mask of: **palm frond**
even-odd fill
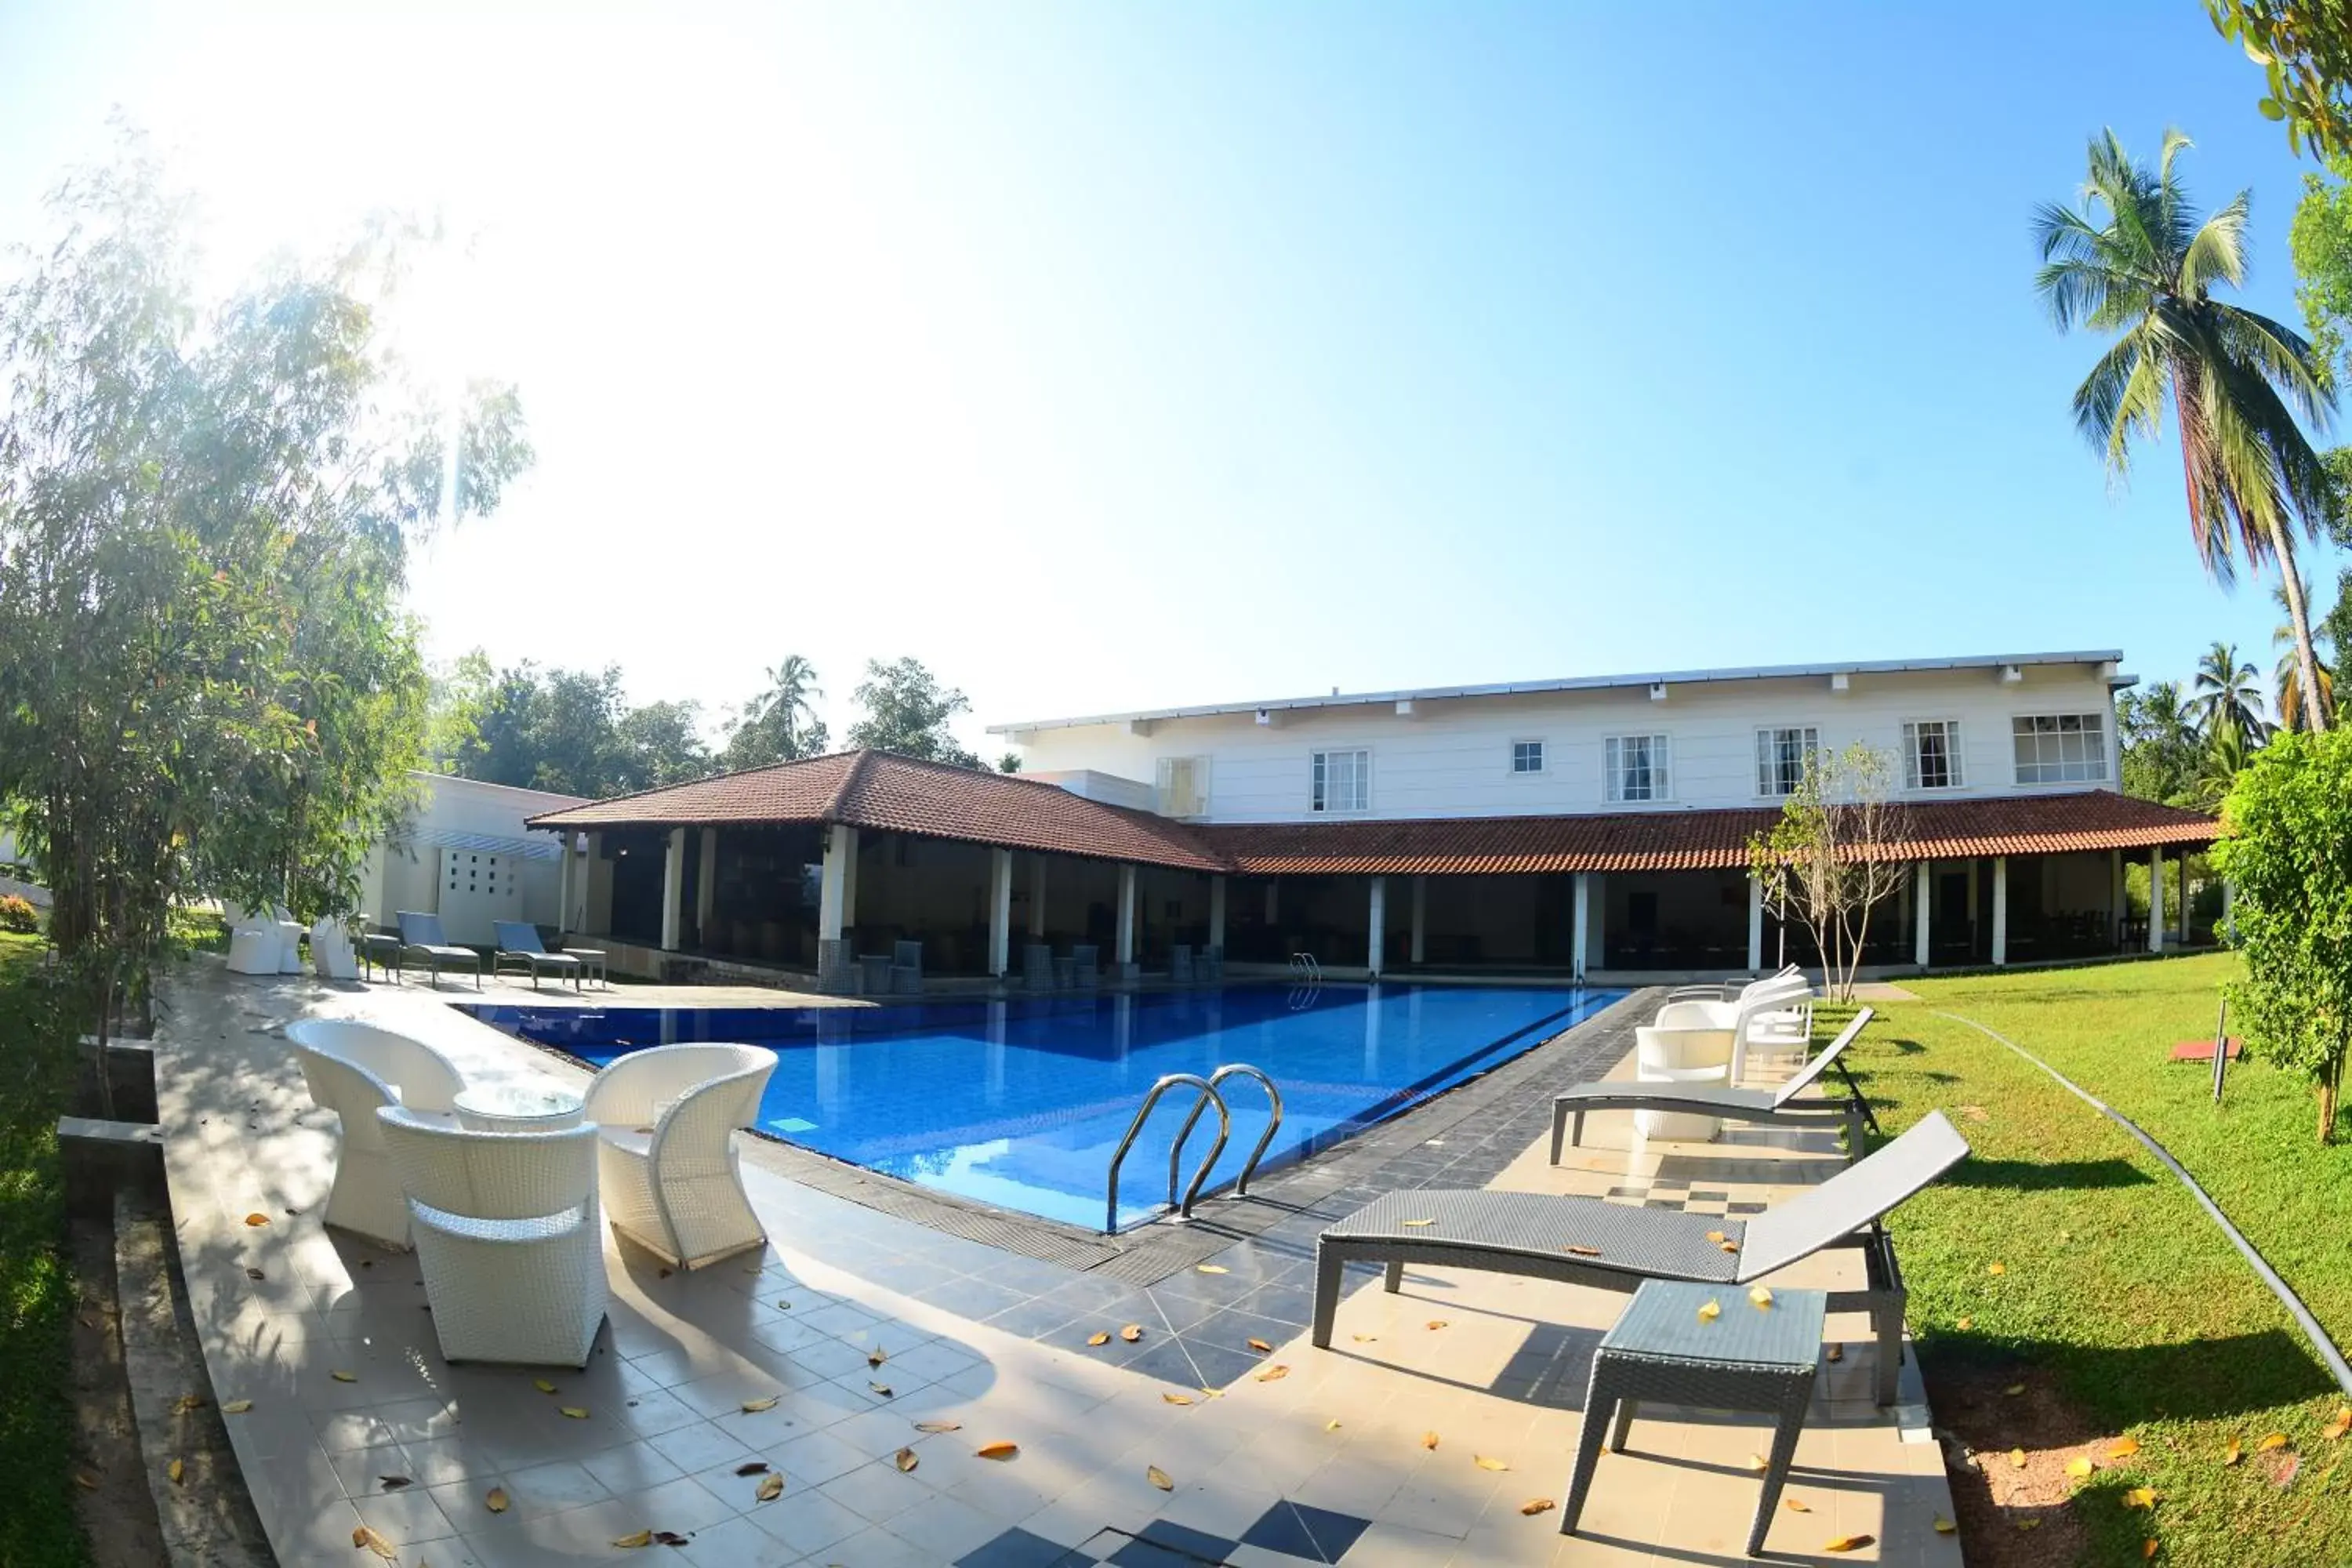
[[[2330,426],[2336,405],[2335,393],[2307,339],[2284,324],[2259,312],[2217,301],[2206,301],[2215,319],[2217,334],[2232,353],[2253,363],[2268,382],[2280,388],[2302,419],[2323,430]]]
[[[2183,245],[2178,287],[2182,293],[2201,299],[2216,281],[2226,282],[2235,289],[2244,287],[2249,248],[2246,233],[2251,201],[2250,193],[2242,191],[2232,201],[2212,213]]]

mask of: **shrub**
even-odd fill
[[[38,911],[29,900],[18,895],[0,896],[0,931],[17,933],[37,932],[40,924]]]

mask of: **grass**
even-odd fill
[[[30,978],[43,944],[38,937],[0,935],[0,1568],[66,1568],[87,1562],[87,1549],[74,1514],[70,1459],[73,1427],[68,1362],[68,1330],[76,1291],[63,1258],[64,1214],[55,1123],[67,1106],[73,1079],[72,1036]]]
[[[2141,1562],[2144,1541],[2159,1541],[2163,1562],[2180,1564],[2352,1562],[2352,1438],[2329,1441],[2320,1429],[2342,1401],[2283,1309],[2175,1179],[2120,1129],[1994,1040],[1942,1013],[1972,1018],[2012,1039],[2140,1123],[2180,1159],[2337,1335],[2352,1328],[2352,1258],[2344,1226],[2352,1211],[2352,1149],[2319,1147],[2308,1086],[2255,1063],[2233,1068],[2223,1109],[2210,1107],[2208,1069],[2164,1061],[2171,1041],[2211,1033],[2216,990],[2233,960],[2216,958],[1912,983],[1920,1001],[1888,1005],[1855,1051],[1857,1070],[1891,1132],[1943,1108],[1969,1139],[1975,1156],[1948,1180],[1905,1205],[1891,1221],[1912,1293],[1910,1320],[1931,1383],[2029,1384],[2082,1421],[2065,1442],[2130,1436],[2142,1449],[2080,1483],[2069,1509],[2086,1533],[2085,1563]],[[2284,1433],[2301,1467],[2290,1486],[2274,1484],[2273,1456],[2252,1458],[2260,1438]],[[2126,1491],[2145,1485],[2159,1494],[2154,1513],[2126,1506]],[[2233,1438],[2251,1457],[2232,1467],[2222,1460]]]

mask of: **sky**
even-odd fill
[[[1030,3],[448,5],[0,0],[0,241],[41,240],[43,196],[68,168],[105,155],[116,110],[152,133],[198,195],[218,287],[279,246],[321,247],[385,206],[438,216],[453,237],[409,302],[403,337],[438,374],[515,381],[539,458],[498,513],[438,538],[414,562],[412,593],[434,656],[623,668],[632,700],[698,699],[714,725],[788,652],[815,663],[837,737],[865,660],[913,655],[972,700],[963,733],[1021,719],[1347,690],[1807,661],[2118,647],[2143,678],[2186,676],[2207,644],[2229,638],[2268,674],[2275,615],[2266,583],[2222,593],[2196,563],[2170,444],[2148,446],[2120,489],[2072,427],[2067,399],[2101,345],[2055,332],[2032,289],[2033,205],[2075,195],[2087,139],[2105,124],[2150,157],[2168,123],[2197,138],[2182,167],[2202,205],[2252,188],[2256,268],[2243,302],[2295,322],[2285,228],[2308,165],[2255,110],[2261,78],[2190,0],[1906,6]]]

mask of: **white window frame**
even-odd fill
[[[2097,710],[2070,710],[2011,715],[2011,752],[2015,784],[2021,788],[2043,788],[2110,783],[2114,775],[2113,726],[2109,713]],[[2055,724],[2070,719],[2078,721],[2077,734],[2095,733],[2100,742],[2095,772],[2065,777],[2063,770],[2070,765],[2062,754],[2054,761],[2043,760],[2040,742],[2045,738],[2058,744],[2063,754],[2064,733],[2061,731],[2019,732],[2021,725]],[[2030,764],[2018,755],[2018,742],[2030,739],[2035,742],[2036,759]],[[2024,774],[2027,767],[2060,769],[2060,776],[2029,779]],[[2091,766],[2087,761],[2075,766]]]
[[[1605,804],[1643,805],[1671,802],[1674,798],[1671,738],[1664,731],[1606,736],[1602,744],[1602,797]],[[1631,796],[1625,793],[1626,779],[1623,754],[1625,742],[1644,742],[1650,785],[1648,794]]]
[[[1547,741],[1539,737],[1522,737],[1510,741],[1507,769],[1510,776],[1517,778],[1541,777],[1549,773],[1550,754]],[[1536,767],[1523,770],[1518,764],[1520,749],[1526,747],[1535,747]]]
[[[1370,810],[1370,748],[1367,746],[1326,746],[1309,752],[1308,813],[1313,816],[1360,815]],[[1354,805],[1336,805],[1328,804],[1329,760],[1334,757],[1353,757],[1356,761],[1360,801]]]
[[[1967,788],[1961,721],[1955,717],[1906,719],[1902,728],[1903,787],[1906,792],[1941,795],[1958,792]],[[1941,729],[1944,742],[1947,779],[1943,784],[1926,784],[1920,763],[1919,744],[1921,729],[1928,725]]]
[[[1818,755],[1820,751],[1819,728],[1813,724],[1759,726],[1756,731],[1757,798],[1767,800],[1785,800],[1796,791],[1794,782],[1788,790],[1769,788],[1767,772],[1769,768],[1776,775],[1780,765],[1779,752],[1780,737],[1793,733],[1801,737],[1802,754],[1798,763],[1799,780],[1802,775],[1805,759]]]

